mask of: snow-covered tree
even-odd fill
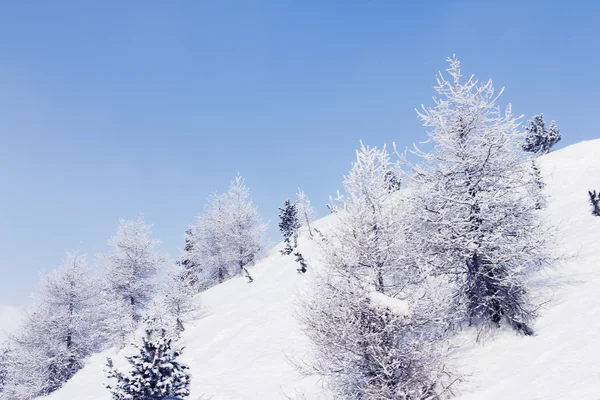
[[[139,322],[145,309],[155,290],[153,279],[160,267],[165,261],[164,257],[157,253],[155,248],[161,241],[152,238],[152,225],[146,224],[143,216],[139,215],[135,220],[120,220],[116,235],[111,238],[108,243],[113,249],[112,253],[100,256],[104,263],[104,278],[106,287],[105,298],[106,306],[111,310],[107,312],[113,319],[109,322],[118,339],[123,339],[123,333],[131,332]]]
[[[150,304],[147,316],[155,321],[155,330],[164,330],[168,337],[178,339],[180,335],[185,329],[185,323],[190,320],[198,309],[199,305],[195,297],[197,291],[188,278],[188,270],[180,265],[176,265],[168,274],[164,282],[160,285],[154,298]]]
[[[283,208],[279,208],[279,216],[280,220],[279,224],[279,228],[284,238],[285,248],[281,252],[283,255],[290,255],[297,246],[298,234],[298,230],[301,226],[298,217],[298,212],[296,204],[289,201],[291,200],[285,200]]]
[[[590,200],[590,204],[592,205],[592,214],[596,216],[600,216],[600,193],[598,193],[594,190],[595,191],[588,191],[589,196]]]
[[[447,346],[444,335],[443,312],[444,303],[431,295],[434,291],[428,291],[419,272],[405,262],[401,203],[397,193],[390,192],[386,173],[389,169],[389,156],[386,149],[369,148],[362,145],[351,171],[344,179],[345,195],[338,195],[331,230],[320,244],[326,268],[322,274],[316,273],[308,292],[301,302],[297,315],[312,346],[312,352],[305,363],[298,362],[303,371],[324,376],[338,399],[412,399],[441,398],[449,383],[445,369]]]
[[[221,282],[231,274],[235,275],[241,273],[248,277],[250,283],[252,279],[246,267],[252,264],[264,249],[266,245],[265,233],[266,225],[262,221],[257,209],[250,199],[249,192],[241,176],[237,176],[231,183],[227,193],[220,195],[213,194],[210,198],[204,214],[198,218],[196,225],[198,238],[197,245],[198,258],[202,261],[204,279],[209,282]]]
[[[521,145],[525,151],[537,154],[545,154],[551,151],[552,147],[561,140],[561,133],[553,120],[550,127],[551,128],[546,128],[542,113],[533,117],[528,123],[525,133],[524,139]]]
[[[436,90],[435,107],[424,108],[419,114],[425,127],[429,127],[428,137],[433,146],[430,152],[415,149],[414,153],[420,160],[420,164],[410,165],[407,177],[411,187],[404,214],[411,233],[405,237],[410,263],[432,276],[445,276],[453,290],[453,310],[448,318],[460,325],[465,323],[483,326],[496,326],[505,324],[524,334],[533,334],[530,325],[536,313],[530,299],[527,284],[527,272],[546,263],[550,256],[548,237],[536,211],[536,199],[531,196],[529,188],[536,184],[532,177],[530,164],[519,148],[518,122],[512,115],[510,105],[503,114],[496,104],[497,97],[491,81],[480,83],[472,77],[463,80],[458,59],[451,57],[449,69],[450,80],[440,73]]]
[[[428,302],[415,296],[410,302],[391,297],[379,292],[367,292],[340,276],[330,275],[312,287],[313,292],[303,304],[299,314],[299,319],[312,345],[308,360],[296,361],[304,374],[317,374],[323,377],[337,399],[358,399],[371,400],[442,399],[449,395],[452,385],[458,378],[448,366],[448,344],[437,308],[425,306]]]
[[[166,337],[151,338],[148,331],[141,345],[136,345],[138,353],[126,358],[131,367],[130,371],[124,373],[114,368],[112,360],[107,359],[107,375],[111,383],[106,385],[111,393],[113,400],[162,400],[169,396],[174,396],[184,399],[189,395],[190,372],[188,367],[177,360],[182,351],[174,346],[171,339]]]
[[[41,283],[34,296],[34,303],[22,326],[9,340],[11,354],[6,372],[6,381],[4,393],[7,399],[20,399],[25,400],[48,394],[59,388],[82,367],[86,357],[102,348],[105,341],[101,327],[98,288],[89,274],[85,256],[69,252],[63,266],[42,277]]]
[[[196,248],[197,247],[198,237],[195,229],[192,227],[185,231],[185,244],[180,257],[176,260],[176,264],[181,266],[183,268],[182,275],[192,286],[199,289],[199,278],[202,273],[202,269],[200,261],[198,258],[198,252]]]
[[[313,234],[312,229],[310,224],[316,219],[316,213],[314,209],[311,205],[310,201],[304,192],[298,187],[297,197],[295,202],[298,212],[299,219],[301,226],[306,225],[309,233],[310,238],[313,238]]]
[[[357,159],[348,175],[344,177],[345,195],[339,194],[334,201],[337,212],[333,231],[326,242],[331,250],[329,263],[335,268],[340,265],[344,270],[352,270],[352,275],[363,279],[368,276],[367,281],[375,291],[385,292],[396,283],[394,277],[403,251],[400,245],[402,241],[399,217],[399,202],[394,199],[394,194],[388,190],[387,172],[390,164],[389,155],[386,149],[369,148],[361,143],[361,150],[356,152]]]

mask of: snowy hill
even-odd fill
[[[539,162],[545,180],[548,205],[544,211],[551,222],[557,226],[557,237],[561,254],[568,256],[563,263],[539,277],[539,297],[547,300],[535,325],[536,335],[532,337],[517,336],[511,332],[503,332],[479,345],[469,332],[460,337],[464,344],[456,359],[470,375],[458,398],[462,400],[487,399],[494,400],[569,399],[600,399],[600,298],[600,218],[591,216],[586,190],[600,189],[600,139],[580,143],[542,157]],[[326,399],[317,380],[301,377],[288,362],[288,355],[302,355],[307,344],[292,314],[295,296],[304,287],[307,277],[295,273],[297,265],[292,256],[281,256],[279,246],[253,268],[254,283],[249,284],[241,277],[228,281],[201,294],[202,314],[184,333],[181,342],[186,347],[182,358],[191,368],[192,380],[190,400],[283,399],[304,393],[306,399]],[[85,368],[61,389],[45,398],[49,400],[109,400],[109,393],[103,388],[105,358],[114,354],[107,352],[92,357]],[[319,261],[315,246],[303,235],[300,240],[300,249],[311,268]],[[315,224],[318,229],[326,230],[328,222],[326,217]]]

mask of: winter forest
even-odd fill
[[[310,199],[301,188],[280,202],[278,226],[282,243],[270,251],[266,225],[251,197],[250,185],[240,174],[232,179],[226,192],[211,194],[182,236],[180,256],[172,261],[159,251],[152,223],[141,213],[119,221],[113,236],[107,240],[109,251],[92,256],[75,252],[66,253],[62,265],[40,278],[32,303],[18,329],[0,347],[0,400],[31,400],[55,394],[86,369],[92,359],[102,362],[96,373],[104,391],[94,398],[120,400],[161,400],[170,397],[189,400],[212,398],[193,382],[216,367],[197,357],[186,332],[204,319],[215,318],[203,297],[233,282],[243,282],[235,291],[268,297],[260,283],[268,259],[283,274],[303,285],[284,309],[287,323],[299,327],[299,336],[280,340],[303,343],[303,351],[280,355],[301,379],[317,379],[320,390],[305,393],[299,389],[281,391],[279,399],[423,400],[450,399],[469,391],[470,375],[457,361],[469,337],[476,347],[492,349],[494,337],[503,332],[522,342],[537,334],[536,321],[545,311],[538,276],[559,267],[566,256],[557,250],[556,226],[544,214],[548,201],[539,162],[562,138],[555,120],[546,125],[543,114],[523,117],[502,101],[502,91],[464,71],[457,57],[450,57],[434,85],[434,99],[416,110],[423,127],[419,145],[398,142],[380,146],[369,145],[367,137],[360,143],[352,166],[341,182],[343,190],[330,198],[327,217],[319,221]],[[578,194],[591,221],[600,214],[599,187]],[[224,350],[211,335],[201,337],[216,352]],[[267,320],[276,314],[265,301],[265,309],[255,311]],[[237,367],[232,365],[220,373],[236,375]],[[253,318],[243,331],[251,336]],[[195,369],[181,359],[194,359]]]

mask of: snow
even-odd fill
[[[597,400],[600,396],[600,224],[600,217],[591,216],[587,190],[600,188],[600,139],[580,143],[546,155],[538,161],[545,180],[548,205],[543,211],[557,228],[558,250],[565,256],[560,265],[535,277],[537,297],[544,303],[534,327],[536,336],[522,337],[508,331],[500,332],[478,343],[473,331],[460,334],[461,346],[456,355],[456,361],[468,375],[466,383],[459,387],[459,400],[549,400],[560,399]],[[305,354],[308,345],[293,315],[296,296],[302,293],[308,277],[295,272],[298,267],[294,256],[281,256],[281,244],[250,270],[255,280],[251,284],[243,277],[230,280],[201,294],[202,314],[183,331],[181,343],[185,348],[181,360],[189,365],[192,376],[190,400],[209,399],[215,400],[280,399],[305,393],[307,399],[328,399],[317,379],[302,377],[289,362],[289,358]],[[112,356],[118,368],[123,366],[122,355],[115,357],[114,350],[92,356],[82,370],[60,390],[43,399],[48,400],[109,400],[109,394],[103,386],[105,379],[104,366],[106,356]],[[319,266],[315,241],[308,241],[308,233],[304,230],[300,235],[299,249],[308,263],[308,275]],[[375,295],[375,302],[404,312],[408,311],[405,304]],[[329,217],[314,222],[314,227],[326,233]]]
[[[394,298],[391,297],[379,292],[370,292],[369,295],[369,299],[375,304],[380,307],[387,308],[395,314],[399,316],[407,316],[410,314],[408,302],[406,301]]]

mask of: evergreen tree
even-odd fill
[[[279,217],[280,217],[279,228],[284,238],[285,248],[281,250],[282,254],[287,255],[292,254],[293,249],[297,247],[298,231],[300,227],[300,223],[298,219],[298,214],[296,204],[291,203],[290,200],[285,200],[283,208],[279,208],[280,212]]]
[[[294,256],[296,256],[295,262],[297,262],[300,264],[300,268],[297,269],[297,271],[301,273],[305,273],[307,270],[307,264],[303,256],[300,252],[296,252],[295,251]]]
[[[185,244],[180,257],[175,263],[183,268],[183,277],[194,287],[199,289],[200,279],[202,271],[201,265],[198,259],[197,245],[198,238],[194,228],[190,228],[185,231]]]
[[[551,151],[552,147],[561,140],[561,133],[553,120],[549,129],[545,125],[543,114],[535,116],[529,121],[525,131],[524,141],[521,145],[524,151],[539,154],[545,154]]]
[[[176,360],[181,354],[181,350],[173,346],[172,340],[163,336],[157,339],[152,339],[149,331],[147,337],[143,338],[143,343],[136,346],[138,353],[132,356],[125,356],[131,368],[128,373],[124,373],[114,368],[111,358],[107,359],[108,378],[116,382],[106,385],[111,393],[113,400],[162,400],[168,396],[176,396],[183,399],[189,397],[189,386],[190,380],[189,367]]]
[[[527,272],[548,262],[550,257],[549,238],[536,211],[536,199],[530,195],[530,187],[537,184],[532,177],[530,164],[518,148],[519,141],[518,124],[509,106],[504,115],[495,103],[497,98],[491,81],[480,83],[472,77],[466,80],[462,78],[458,59],[452,57],[448,71],[450,82],[440,73],[436,90],[440,97],[435,100],[435,108],[424,108],[419,114],[425,126],[430,127],[429,138],[433,145],[433,152],[415,150],[422,164],[410,165],[411,170],[407,175],[411,185],[410,195],[405,204],[405,221],[410,233],[406,238],[408,261],[432,276],[446,276],[453,293],[449,300],[453,309],[447,317],[452,323],[491,326],[507,325],[524,334],[533,334],[529,325],[535,316],[535,308],[531,303],[527,286]]]
[[[401,181],[400,179],[394,170],[390,169],[385,174],[388,189],[390,192],[394,192],[401,189]]]
[[[590,198],[590,202],[592,206],[592,214],[596,216],[600,216],[600,193],[596,193],[595,189],[594,191],[588,191],[589,196]]]

